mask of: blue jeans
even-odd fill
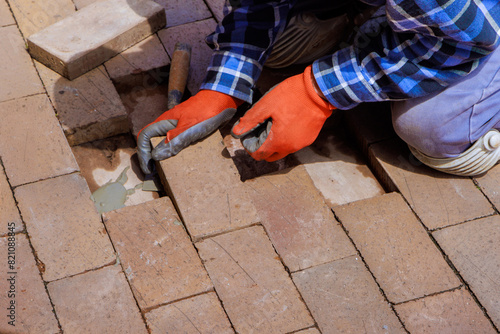
[[[407,143],[428,156],[439,158],[446,158],[455,157],[466,150],[478,139],[492,128],[500,129],[500,48],[492,53],[479,67],[470,74],[442,91],[423,97],[404,101],[392,102],[392,115],[393,123],[396,133]]]

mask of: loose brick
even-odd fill
[[[0,103],[0,132],[2,136],[0,143],[0,153],[8,177],[12,187],[27,183],[73,172],[79,170],[74,157],[54,114],[53,109],[46,95],[37,95],[20,99]]]
[[[47,287],[52,300],[63,331],[70,333],[109,333],[109,332],[138,334],[147,332],[146,328],[125,278],[119,266],[115,265],[54,282],[49,283]]]
[[[146,314],[147,322],[152,334],[167,333],[218,333],[223,334],[234,333],[221,305],[215,293],[211,293],[203,294],[155,309]]]
[[[398,139],[372,145],[370,149],[375,169],[379,175],[379,179],[385,179],[389,189],[399,190],[428,229],[432,230],[492,214],[494,211],[490,204],[481,192],[474,184],[470,178],[449,175],[432,169],[422,164],[411,155],[405,143]]]
[[[334,134],[343,130],[336,127],[325,127],[320,134],[318,138],[312,145],[297,152],[293,155],[301,164],[304,164],[316,187],[322,194],[327,204],[331,207],[384,194],[385,192],[370,170],[362,160],[358,152],[354,151],[347,143],[347,139],[340,135]]]
[[[97,68],[74,80],[70,81],[36,61],[37,68],[58,115],[59,120],[66,136],[68,143],[72,146],[129,132],[127,113],[114,86],[102,66]]]
[[[246,185],[253,189],[252,199],[273,244],[286,265],[292,272],[355,254],[355,250],[348,238],[321,197],[303,166],[298,167],[246,181]]]
[[[28,0],[8,0],[17,22],[18,26],[25,38],[69,16],[75,12],[75,8],[73,2],[70,0],[44,0],[44,2]]]
[[[166,12],[166,16],[167,26],[170,27],[197,21],[203,20],[211,17],[211,13],[205,4],[203,0],[153,0],[164,8]]]
[[[30,58],[25,48],[23,40],[16,26],[0,27],[0,45],[3,45],[0,49],[0,73],[2,73],[2,80],[0,80],[0,102],[13,99],[44,92],[43,87]]]
[[[78,11],[74,14],[42,30],[28,38],[28,48],[32,57],[67,78],[72,80],[98,66],[107,60],[165,26],[165,12],[162,7],[152,1],[126,0],[107,0],[93,3]]]
[[[362,262],[356,255],[299,272],[293,274],[293,279],[323,333],[404,333],[401,324],[381,294],[379,288]]]
[[[500,328],[500,289],[498,289],[500,282],[500,253],[497,248],[500,243],[500,216],[497,215],[485,218],[437,231],[432,233],[446,254],[468,284],[497,327]]]
[[[147,38],[107,61],[104,65],[110,76],[114,80],[118,80],[123,77],[160,68],[170,64],[170,60],[164,48],[157,35],[156,34]],[[146,85],[149,83],[143,83]]]
[[[499,211],[500,209],[500,193],[498,190],[500,187],[500,165],[496,165],[495,167],[491,169],[486,173],[480,176],[475,178],[478,184],[482,190],[488,198]]]
[[[16,23],[13,17],[9,7],[6,1],[5,0],[1,0],[0,3],[0,27],[11,25],[13,25]]]
[[[191,64],[190,73],[188,78],[187,87],[192,95],[193,94],[197,93],[206,74],[206,70],[210,62],[212,51],[207,45],[204,38],[214,31],[216,26],[216,21],[212,19],[205,20],[165,29],[159,31],[158,35],[165,46],[169,55],[172,55],[177,42],[187,42],[192,45]]]
[[[225,0],[208,0],[206,1],[217,22],[221,22],[223,18],[223,11]]]
[[[371,199],[356,202],[334,208],[335,213],[360,251],[368,266],[391,302],[398,303],[460,286],[459,281],[427,234],[400,195],[396,193],[392,193]]]
[[[372,144],[381,141],[396,137],[397,136],[393,128],[392,124],[391,109],[389,103],[364,103],[351,110],[345,112],[345,122],[347,127],[360,147],[366,157],[368,154],[368,147]]]
[[[255,226],[204,240],[196,245],[227,313],[236,331],[244,333],[284,333],[312,326],[314,323],[294,286],[262,228]]]
[[[0,332],[5,333],[54,333],[59,332],[58,324],[53,312],[53,309],[38,269],[28,241],[24,234],[17,234],[14,241],[6,237],[0,239],[0,254],[1,258],[6,260],[4,266],[0,272],[0,304],[2,307],[0,326]],[[8,257],[9,249],[9,242],[16,242],[13,251],[15,259],[15,263],[11,269],[7,261],[12,259]],[[15,302],[13,318],[9,318],[11,312],[8,308],[13,300]],[[10,320],[15,326],[9,324]]]
[[[115,261],[114,251],[98,214],[90,197],[90,193],[84,179],[78,174],[71,174],[15,188],[15,194],[33,246],[41,263],[43,277],[45,281],[51,281],[100,267]]]
[[[0,236],[4,236],[10,231],[17,232],[22,231],[24,227],[22,222],[14,199],[13,194],[7,179],[2,165],[0,163],[0,202],[1,206],[0,215],[1,228],[0,232]],[[9,227],[13,227],[13,230],[10,230]]]
[[[410,333],[434,333],[438,334],[447,333],[475,333],[479,334],[496,333],[496,332],[481,310],[467,291],[463,288],[455,291],[448,292],[401,304],[395,306],[396,311]]]
[[[199,142],[186,148],[177,155],[168,159],[159,162],[159,170],[166,188],[170,189],[173,199],[188,230],[194,240],[226,231],[254,224],[259,222],[256,210],[250,199],[249,188],[240,182],[236,169],[230,157],[224,157],[225,148],[220,133],[216,132],[210,136]],[[155,145],[159,142],[160,138],[155,138]]]
[[[213,287],[202,265],[197,253],[181,223],[169,198],[165,197],[141,205],[126,207],[103,215],[104,221],[113,243],[119,255],[120,261],[141,309],[145,310],[149,308],[211,290]]]

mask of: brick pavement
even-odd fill
[[[339,127],[348,129],[345,137],[325,131],[313,146],[274,164],[249,164],[239,144],[217,133],[158,165],[169,196],[99,215],[90,198],[90,192],[68,144],[72,139],[64,124],[75,119],[59,117],[70,111],[87,114],[85,104],[68,100],[62,108],[56,94],[77,85],[80,96],[111,104],[123,103],[128,111],[154,105],[154,113],[162,109],[161,89],[146,87],[135,76],[167,66],[175,42],[185,36],[193,45],[193,61],[188,89],[195,94],[210,53],[202,39],[221,18],[222,0],[158,1],[167,11],[168,26],[100,67],[103,85],[91,80],[93,88],[57,78],[58,89],[47,79],[56,74],[31,60],[23,44],[30,35],[88,5],[93,0],[56,0],[42,1],[0,0],[0,43],[12,46],[0,49],[0,69],[4,75],[0,83],[0,197],[1,209],[0,254],[0,289],[1,333],[341,333],[496,333],[500,327],[500,266],[499,165],[483,177],[463,178],[442,175],[416,163],[391,129],[387,104],[361,106],[340,119]],[[126,104],[134,87],[142,88],[141,103]],[[82,142],[109,137],[116,133],[94,131],[95,136],[83,136]],[[123,78],[134,84],[126,95],[119,86]],[[101,121],[111,128],[119,122],[108,114]]]

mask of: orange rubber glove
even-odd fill
[[[308,66],[303,73],[289,78],[273,88],[266,94],[250,109],[246,113],[232,129],[233,137],[241,139],[242,144],[252,157],[257,160],[276,161],[313,143],[325,122],[335,108],[329,103],[318,95],[314,88],[311,66]]]
[[[152,159],[159,161],[175,155],[192,143],[209,135],[234,116],[237,107],[243,103],[242,101],[220,92],[208,90],[202,90],[186,101],[165,112],[153,122],[142,129],[138,135],[137,141],[138,147],[138,155],[141,168],[145,174],[150,174],[153,169],[153,163]],[[151,149],[150,138],[157,136],[163,136],[166,135],[166,140],[157,145],[153,150]]]

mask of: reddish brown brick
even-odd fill
[[[72,80],[100,65],[112,57],[154,33],[165,26],[165,10],[153,1],[123,0],[108,0],[96,2],[30,36],[27,41],[30,54],[41,63],[67,78]]]
[[[72,146],[129,132],[127,113],[114,86],[108,76],[103,66],[97,68],[74,80],[70,81],[36,61],[35,63],[54,106],[68,142]]]
[[[223,11],[225,0],[208,0],[206,1],[216,20],[218,21],[216,22],[221,22],[223,18]]]
[[[456,287],[461,284],[425,231],[401,196],[397,192],[361,201],[334,208],[335,213],[360,251],[368,266],[391,302],[398,303]]]
[[[468,291],[462,288],[454,291],[448,292],[401,304],[395,306],[396,311],[410,333],[433,333],[437,334],[448,333],[476,333],[478,334],[497,333],[473,299]]]
[[[500,193],[498,190],[500,187],[500,165],[496,165],[494,168],[490,169],[487,173],[475,178],[478,184],[481,188],[488,198],[499,211],[500,207]]]
[[[167,333],[213,333],[228,334],[234,332],[215,293],[211,292],[186,299],[150,311],[146,315],[147,322],[152,334]]]
[[[44,280],[51,281],[100,267],[115,261],[115,255],[107,234],[93,203],[90,198],[90,193],[84,179],[78,174],[71,174],[15,188],[15,194],[33,246],[38,256]]]
[[[159,31],[158,35],[170,55],[172,55],[176,44],[179,40],[179,36],[183,36],[183,41],[188,41],[192,47],[191,64],[187,87],[192,94],[197,93],[206,74],[206,70],[210,62],[212,51],[207,45],[205,41],[205,37],[214,31],[216,26],[215,20],[211,19],[205,20],[165,29]]]
[[[410,154],[406,144],[399,140],[386,141],[370,146],[370,153],[379,179],[385,179],[388,188],[399,190],[428,229],[434,229],[455,224],[494,213],[490,204],[470,178],[454,176],[442,173],[423,165]]]
[[[244,333],[280,333],[289,332],[309,327],[314,323],[293,284],[273,248],[267,236],[261,227],[255,226],[204,240],[196,245],[227,313],[236,331]]]
[[[255,207],[250,199],[249,188],[240,182],[236,169],[230,157],[225,157],[224,153],[225,149],[220,133],[215,133],[194,145],[188,147],[175,156],[160,162],[159,168],[163,181],[171,192],[173,199],[190,234],[194,240],[221,232],[235,229],[254,224],[259,222]],[[155,137],[156,143],[161,139]]]
[[[114,265],[68,278],[49,283],[47,287],[63,331],[70,333],[128,333],[132,334],[147,333],[146,328],[127,282],[118,265]]]
[[[246,185],[252,189],[252,199],[273,244],[286,265],[292,272],[355,254],[355,249],[323,200],[303,166],[298,167],[246,181]]]
[[[183,227],[169,198],[165,197],[136,206],[126,207],[103,215],[104,221],[113,243],[119,255],[120,261],[141,309],[145,310],[155,306],[184,298],[214,289],[203,267],[196,251]]]
[[[166,66],[170,64],[170,59],[157,35],[155,34],[138,43],[109,60],[104,65],[112,80],[118,80],[122,77],[152,70]],[[154,83],[144,83],[145,87]]]
[[[4,262],[0,275],[0,305],[2,305],[0,328],[0,333],[55,333],[59,331],[58,324],[53,312],[53,309],[38,269],[30,246],[28,240],[24,234],[18,234],[14,237],[8,237],[0,238],[0,255]],[[7,309],[13,307],[13,318],[10,318],[11,310]],[[7,261],[15,261],[11,268]],[[11,242],[15,243],[15,246],[9,247]],[[12,321],[15,327],[8,323]],[[7,256],[12,254],[12,258]],[[13,306],[10,306],[13,301]]]
[[[26,51],[24,42],[16,26],[8,26],[0,28],[0,45],[3,45],[0,49],[0,71],[2,74],[2,78],[0,81],[0,102],[13,99],[44,92],[42,84],[32,63],[31,59]]]
[[[165,8],[166,14],[168,27],[176,26],[209,18],[211,14],[203,0],[153,0]],[[186,42],[191,40],[184,36]],[[178,37],[177,40],[180,41]]]
[[[384,194],[385,192],[374,176],[356,151],[349,144],[344,135],[338,134],[343,130],[337,126],[324,127],[321,133],[313,144],[293,154],[293,157],[298,160],[301,164],[304,164],[316,187],[322,194],[326,202],[330,207],[343,204]],[[332,117],[340,117],[340,115],[335,115]]]
[[[27,183],[77,171],[78,167],[68,144],[54,114],[53,109],[46,95],[37,95],[29,97],[0,103],[0,132],[3,138],[0,142],[0,152],[7,176],[12,187]]]
[[[0,27],[6,26],[8,25],[12,25],[16,23],[13,17],[9,7],[6,1],[5,0],[1,0],[0,3]]]
[[[500,328],[500,291],[499,287],[500,267],[500,253],[497,246],[500,245],[500,216],[497,215],[489,217],[433,232],[434,236],[446,254],[468,284],[497,327]]]
[[[0,219],[1,225],[0,236],[4,236],[10,231],[17,232],[22,231],[24,227],[22,222],[14,199],[13,194],[7,179],[2,165],[0,163],[0,204],[1,202]],[[13,230],[9,229],[9,227],[13,227]]]
[[[404,333],[402,326],[388,304],[384,299],[377,285],[365,267],[360,258],[353,256],[305,270],[293,274],[293,279],[323,333],[359,333],[363,332],[370,333]]]
[[[47,0],[42,2],[29,0],[8,0],[15,17],[18,25],[25,38],[62,19],[74,13],[75,11],[75,6],[71,0]]]

